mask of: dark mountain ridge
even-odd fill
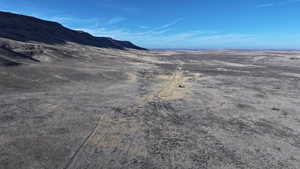
[[[129,48],[129,49],[146,50],[146,49],[139,47],[128,41],[123,41],[115,40],[111,38],[107,37],[95,37],[88,33],[82,31],[78,31],[67,28],[62,25],[58,23],[44,20],[29,16],[22,15],[0,11],[0,37],[23,42],[39,42],[49,44],[64,44],[68,42],[72,42],[80,44],[104,48],[124,49]]]

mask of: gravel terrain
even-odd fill
[[[63,45],[41,45],[37,48],[34,44],[30,50],[43,50],[29,58],[7,58],[13,54],[0,53],[0,169],[300,169],[300,51],[275,51],[229,50],[171,51],[145,51],[108,49],[85,46],[70,43]],[[9,52],[21,52],[14,48]]]

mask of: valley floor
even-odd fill
[[[0,169],[151,169],[295,169],[300,168],[300,51],[237,51],[233,50],[173,51],[122,51],[106,49],[86,48],[90,53],[89,57],[68,58],[64,60],[41,63],[31,63],[15,66],[0,66]]]

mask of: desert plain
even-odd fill
[[[59,51],[59,57],[50,54],[36,58],[42,62],[29,61],[21,65],[7,64],[4,56],[0,62],[0,169],[7,169],[175,169],[300,169],[300,52],[291,50],[287,51],[273,50],[151,50],[147,51],[107,49],[69,43],[63,46],[44,47],[43,51]]]

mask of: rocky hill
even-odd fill
[[[106,37],[95,37],[88,33],[81,31],[72,30],[67,28],[60,24],[55,22],[47,21],[32,17],[10,13],[4,12],[0,12],[0,37],[25,42],[32,41],[45,43],[50,44],[63,44],[67,42],[72,42],[80,44],[98,47],[110,48],[123,49],[128,48],[132,49],[145,50],[145,49],[137,46],[130,42],[126,41],[121,41]]]
[[[53,57],[65,56],[72,57],[80,54],[72,52],[73,48],[67,45],[75,43],[77,48],[93,47],[117,49],[122,50],[130,49],[141,50],[146,50],[146,49],[139,47],[128,41],[121,41],[106,37],[96,37],[86,32],[69,29],[60,24],[55,22],[47,21],[32,17],[0,11],[0,65],[4,66],[18,65],[24,63],[49,60],[53,60]]]

